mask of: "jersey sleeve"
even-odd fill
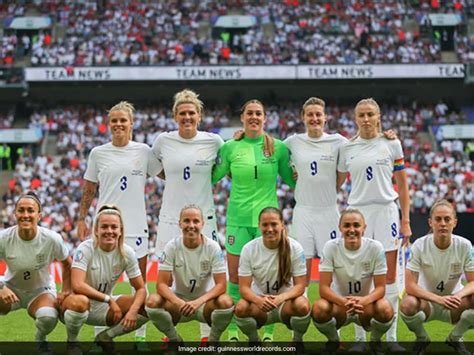
[[[421,241],[417,243],[416,240],[413,245],[409,254],[407,265],[407,269],[419,273],[421,269],[421,250],[420,245],[421,247]]]
[[[214,245],[216,246],[213,248],[212,267],[212,273],[215,274],[226,273],[227,269],[225,262],[224,253],[218,245]]]
[[[467,239],[468,248],[466,248],[467,250],[464,265],[464,271],[467,272],[474,272],[474,248],[473,248],[471,243]]]
[[[389,144],[390,153],[393,161],[394,171],[399,171],[404,169],[404,155],[401,143],[397,138],[396,140],[390,141]]]
[[[344,146],[341,146],[339,150],[338,161],[337,167],[337,171],[342,172],[340,173],[345,173],[349,170],[348,169],[346,162],[346,150]]]
[[[292,256],[292,276],[295,277],[306,275],[307,270],[306,267],[306,261],[304,253],[302,246],[298,243],[294,243],[293,245],[294,245]]]
[[[91,152],[89,156],[86,171],[84,175],[84,179],[95,183],[98,183],[98,179],[97,158],[97,151],[95,147]]]
[[[374,251],[375,255],[375,260],[374,275],[384,275],[387,273],[387,269],[386,258],[385,253],[383,249],[383,246],[379,244],[378,243]]]
[[[152,153],[159,162],[161,163],[162,159],[161,150],[162,138],[164,133],[161,133],[155,140],[153,144],[151,149]]]
[[[151,148],[147,147],[146,148],[146,153],[148,157],[147,172],[149,176],[155,176],[160,173],[163,169],[163,167],[161,161],[156,157]]]
[[[293,178],[293,170],[290,163],[290,152],[287,146],[277,139],[275,142],[278,152],[279,150],[278,165],[278,170],[279,174],[284,182],[291,187],[295,189],[296,183]]]
[[[174,245],[175,241],[176,240],[172,239],[166,244],[162,255],[159,262],[159,270],[167,271],[171,271],[171,273],[174,269],[175,251]]]
[[[231,140],[222,145],[218,152],[215,164],[213,168],[212,177],[212,183],[215,184],[230,172],[230,162],[229,158],[230,150],[230,146]]]
[[[319,270],[321,272],[334,272],[334,254],[333,250],[336,244],[332,243],[326,243],[323,248],[323,249],[320,261]]]
[[[71,268],[77,268],[87,272],[88,266],[92,257],[91,249],[88,246],[88,241],[84,241],[86,242],[81,243],[74,254],[73,261]]]
[[[127,248],[126,251],[126,256],[125,271],[129,279],[132,279],[137,277],[141,275],[141,272],[139,268],[138,261],[136,255],[132,249]]]
[[[0,232],[0,260],[5,260],[6,257],[5,252],[5,243],[4,243],[6,236],[7,235]]]
[[[62,237],[58,234],[55,234],[55,244],[54,257],[56,260],[63,261],[67,259],[69,255],[69,252]]]
[[[250,245],[248,244],[243,247],[240,258],[239,262],[238,275],[241,276],[252,276],[251,261],[251,250],[248,246]]]

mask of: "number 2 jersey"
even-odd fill
[[[178,223],[181,209],[188,204],[195,204],[199,206],[206,218],[210,216],[215,217],[211,178],[213,168],[219,148],[223,145],[223,140],[216,134],[198,131],[196,136],[190,139],[181,138],[177,131],[160,133],[154,143],[152,150],[154,155],[161,163],[165,172],[166,180],[163,196],[163,202],[160,212],[160,221],[171,223]]]
[[[110,295],[121,274],[125,271],[129,279],[132,279],[142,275],[139,268],[135,253],[131,247],[125,244],[123,245],[126,257],[122,257],[117,247],[111,252],[104,251],[98,247],[94,248],[94,241],[90,239],[81,243],[78,247],[74,255],[72,267],[83,270],[86,274],[86,283],[95,289],[105,294]]]
[[[385,253],[382,244],[378,241],[363,237],[360,249],[353,251],[345,248],[343,238],[339,238],[328,241],[324,246],[319,267],[319,272],[331,272],[333,275],[333,282],[331,286],[338,295],[345,296],[364,296],[370,293],[373,286],[373,276],[387,274],[387,269]]]
[[[217,182],[226,175],[230,174],[232,181],[232,185],[227,213],[227,226],[258,227],[258,218],[262,209],[266,207],[278,207],[276,188],[277,178],[279,174],[285,183],[294,188],[293,172],[289,164],[289,150],[279,139],[274,139],[274,152],[272,156],[266,157],[263,152],[264,140],[264,134],[254,139],[246,137],[238,141],[234,140],[227,141],[220,149],[215,169],[212,176],[213,182]]]
[[[69,254],[66,246],[62,238],[58,233],[43,227],[38,226],[37,235],[31,241],[26,241],[20,238],[18,234],[18,226],[13,226],[0,232],[0,260],[5,260],[8,267],[7,271],[4,277],[4,281],[16,288],[22,290],[34,290],[38,288],[54,285],[54,281],[49,272],[49,266],[54,260],[65,261]]]
[[[124,222],[125,236],[135,237],[140,236],[148,238],[148,229],[145,202],[145,186],[147,175],[153,176],[158,174],[162,169],[161,164],[153,155],[149,146],[138,142],[130,141],[125,147],[117,147],[110,143],[95,147],[90,154],[84,179],[99,184],[99,195],[97,209],[104,204],[116,204],[120,209]]]
[[[183,242],[183,237],[179,236],[171,240],[166,244],[163,255],[160,258],[159,271],[170,271],[173,275],[173,284],[172,288],[175,293],[186,300],[192,300],[197,298],[209,291],[213,286],[213,274],[226,273],[227,269],[223,252],[218,243],[208,238],[203,238],[203,243],[196,248],[192,249],[185,246]]]
[[[392,178],[394,171],[400,170],[404,169],[404,157],[401,142],[397,139],[393,140],[389,140],[383,137],[379,137],[368,140],[359,137],[341,147],[337,171],[350,173],[352,185],[348,202],[350,206],[361,206],[373,204],[386,204],[396,200],[399,197],[393,187]]]
[[[291,256],[291,278],[288,285],[278,285],[278,248],[274,249],[267,248],[263,242],[263,237],[259,237],[246,244],[243,248],[240,256],[238,272],[239,276],[252,276],[253,280],[251,288],[257,295],[269,294],[276,295],[288,291],[293,285],[292,277],[306,276],[306,261],[301,244],[291,237],[289,241]]]
[[[456,235],[452,235],[452,240],[449,248],[442,250],[435,245],[432,233],[425,236],[417,239],[412,246],[407,265],[407,269],[419,273],[419,279],[418,284],[424,289],[430,292],[440,295],[450,295],[455,293],[462,288],[461,281],[461,276],[463,272],[474,272],[474,257],[471,242],[467,239]]]

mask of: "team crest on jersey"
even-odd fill
[[[461,263],[451,263],[451,273],[456,274],[462,273],[461,272]]]
[[[367,261],[368,262],[363,262],[362,265],[362,271],[365,272],[369,272],[371,269],[371,262]]]
[[[43,254],[37,254],[36,257],[36,262],[39,264],[41,264],[45,262],[45,255]]]
[[[74,256],[74,261],[76,262],[80,262],[82,260],[83,256],[83,252],[81,250],[77,250]]]
[[[166,255],[164,251],[163,251],[159,257],[158,260],[159,258],[159,263],[164,263],[166,259]]]
[[[116,264],[118,265],[114,265],[112,269],[114,275],[118,275],[116,274],[120,275],[122,271],[122,269],[120,264]]]
[[[228,244],[230,245],[234,245],[235,241],[235,236],[230,236],[232,235],[228,236]]]
[[[202,261],[200,263],[201,272],[203,273],[206,273],[210,271],[210,261],[206,260]]]

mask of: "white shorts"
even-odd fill
[[[155,248],[155,252],[158,257],[160,257],[165,247],[168,242],[176,237],[181,235],[181,230],[178,223],[175,223],[164,221],[159,222],[157,229],[157,239]],[[218,239],[216,219],[214,216],[205,217],[204,225],[202,233],[206,236],[214,240],[219,243],[219,237]]]
[[[326,208],[322,209],[318,208],[300,207],[296,204],[293,214],[293,222],[290,235],[298,241],[303,246],[305,257],[309,259],[322,252],[325,243],[330,240],[340,236],[338,225],[340,215],[336,205],[335,207],[330,209]]]
[[[108,310],[109,310],[110,306],[108,303],[101,302],[94,300],[90,300],[90,305],[89,314],[85,324],[96,326],[107,326],[107,322],[106,322]],[[114,295],[110,297],[112,297],[115,301],[119,299],[122,295]]]
[[[428,301],[428,302],[430,309],[430,315],[426,321],[427,322],[431,321],[436,320],[452,324],[451,314],[450,310],[434,302]]]
[[[11,312],[20,309],[28,309],[33,301],[37,299],[41,295],[45,293],[50,294],[55,301],[57,296],[56,289],[55,285],[53,284],[32,290],[21,290],[10,285],[6,282],[6,286],[13,291],[20,301],[11,305]]]
[[[358,314],[354,314],[352,315],[346,315],[346,320],[343,325],[344,326],[348,325],[352,323],[354,323],[358,325],[361,325]]]
[[[394,201],[385,205],[377,204],[366,206],[351,206],[349,207],[358,209],[364,216],[367,227],[364,236],[381,242],[385,251],[390,251],[397,250],[400,244],[399,235],[399,222],[400,220],[398,208]]]
[[[148,237],[146,236],[126,236],[124,240],[127,245],[133,248],[137,257],[137,259],[140,259],[148,255],[149,252],[148,247],[149,243],[148,242]]]

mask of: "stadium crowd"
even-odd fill
[[[44,225],[63,234],[71,248],[78,243],[75,230],[82,190],[84,173],[89,152],[95,146],[105,143],[109,134],[106,123],[106,111],[105,107],[80,106],[65,106],[48,109],[35,109],[31,116],[31,127],[41,128],[44,132],[57,135],[57,156],[34,156],[27,148],[17,162],[13,179],[9,183],[9,191],[2,197],[7,207],[2,210],[1,223],[5,227],[14,223],[13,217],[14,200],[21,192],[30,189],[37,191],[44,205]],[[458,212],[474,212],[473,195],[474,176],[472,162],[464,152],[463,141],[442,141],[438,152],[429,142],[422,141],[417,133],[425,131],[433,125],[463,121],[461,115],[441,101],[435,105],[422,106],[414,102],[410,106],[388,105],[381,107],[384,129],[395,128],[403,142],[413,211],[425,213],[436,199],[447,198],[454,202]],[[156,106],[139,109],[135,114],[134,140],[151,145],[160,132],[177,129],[169,108]],[[293,102],[267,106],[267,131],[274,136],[282,139],[305,130],[299,115],[299,110]],[[326,108],[328,116],[328,132],[338,132],[349,138],[356,134],[352,108],[330,105]],[[164,181],[157,177],[150,177],[146,185],[147,207],[151,237],[155,239]],[[205,109],[201,130],[216,131],[221,127],[230,126],[237,116],[230,107]],[[230,180],[224,178],[215,188],[214,198],[217,211],[218,224],[222,233],[231,184]],[[279,183],[278,194],[286,223],[291,222],[294,202],[292,189]],[[347,181],[338,197],[340,208],[344,209],[351,186]],[[95,209],[95,204],[90,208]]]
[[[421,30],[426,25],[424,19],[428,13],[456,13],[466,16],[470,9],[464,0],[449,1],[441,8],[424,1],[418,2],[405,1],[383,2],[336,1],[317,6],[305,2],[291,1],[262,3],[258,1],[227,4],[216,1],[168,3],[162,2],[105,2],[103,7],[97,1],[71,2],[48,1],[28,4],[37,11],[51,17],[57,29],[63,28],[64,36],[52,36],[48,30],[31,37],[8,32],[3,38],[0,58],[5,65],[13,64],[15,55],[31,54],[31,66],[153,65],[254,64],[357,64],[380,63],[434,63],[442,61],[438,38],[430,29],[425,36]],[[257,23],[246,31],[239,31],[213,37],[209,36],[209,29],[221,15],[242,14],[255,16]],[[463,62],[473,61],[473,39],[459,33],[456,37],[458,58]],[[10,19],[25,14],[24,4],[11,4],[0,6],[0,18]],[[418,29],[408,32],[404,27],[404,22],[407,18],[418,22]]]

